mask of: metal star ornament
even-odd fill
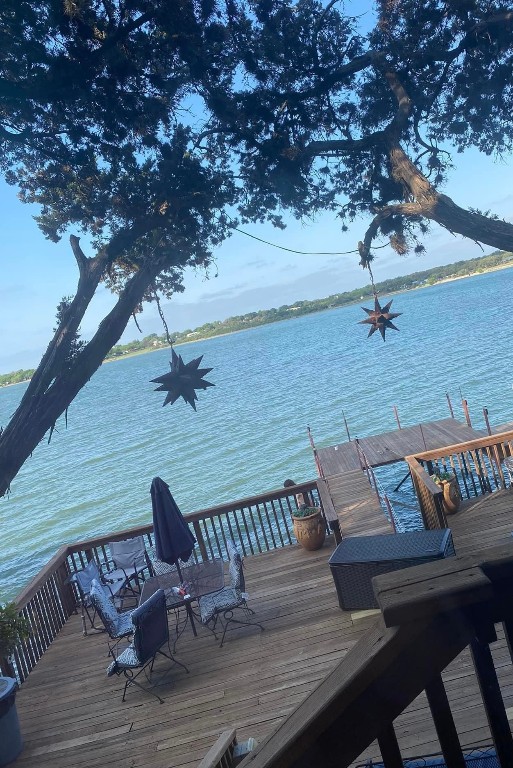
[[[171,372],[150,381],[161,385],[154,390],[156,391],[167,391],[167,395],[163,404],[164,406],[169,403],[173,404],[181,396],[185,402],[190,404],[196,412],[196,406],[195,402],[197,399],[196,390],[209,388],[207,387],[216,386],[202,378],[210,372],[213,368],[199,368],[203,355],[184,364],[182,357],[172,349],[172,358],[170,362]]]
[[[363,307],[361,308],[369,315],[365,320],[359,321],[359,324],[367,324],[371,326],[367,338],[371,336],[375,331],[379,330],[380,334],[385,342],[385,337],[386,329],[390,329],[399,330],[392,321],[395,318],[401,315],[403,313],[392,313],[389,311],[393,300],[391,300],[383,307],[381,307],[377,296],[375,296],[375,305],[373,310]]]

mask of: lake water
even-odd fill
[[[488,407],[492,424],[513,420],[513,373],[511,362],[513,268],[394,296],[393,310],[404,313],[396,322],[401,332],[388,331],[386,344],[377,333],[367,341],[367,327],[355,324],[365,316],[359,306],[346,307],[179,347],[185,361],[204,353],[203,365],[215,368],[207,378],[217,386],[200,393],[196,413],[181,400],[172,406],[161,407],[166,393],[155,392],[150,380],[170,370],[168,349],[103,365],[70,406],[67,430],[62,417],[49,445],[43,440],[13,482],[11,495],[0,500],[0,601],[14,596],[62,544],[151,521],[150,483],[157,474],[167,481],[183,513],[280,487],[288,476],[299,482],[316,476],[306,429],[308,424],[319,447],[345,440],[344,412],[353,438],[396,428],[393,406],[397,405],[403,426],[449,416],[445,392],[450,392],[458,419],[462,418],[459,389],[469,402],[474,427],[483,427],[482,407]],[[25,384],[0,390],[0,424],[6,424],[24,390]]]

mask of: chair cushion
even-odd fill
[[[200,616],[202,623],[208,623],[217,613],[235,608],[242,604],[243,600],[239,591],[230,587],[226,587],[219,591],[199,598]]]
[[[92,559],[81,571],[77,571],[72,577],[74,581],[76,581],[83,596],[88,596],[91,588],[92,581],[96,580],[100,583],[100,576],[98,567]]]
[[[134,633],[134,626],[132,620],[133,609],[126,612],[117,615],[117,619],[115,627],[115,633],[112,634],[113,637],[122,637],[126,635]]]
[[[116,609],[111,596],[107,589],[94,578],[91,583],[90,596],[90,601],[100,615],[108,630],[109,634],[115,633],[119,615]]]
[[[230,585],[232,588],[240,591],[241,587],[242,579],[242,560],[238,552],[235,552],[230,559],[229,564],[229,571]]]
[[[141,665],[134,647],[130,645],[112,662],[107,669],[107,675],[111,676],[126,669],[135,668],[139,667]]]

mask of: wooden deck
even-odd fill
[[[67,768],[71,765],[92,768],[139,768],[177,768],[196,765],[224,728],[236,727],[241,741],[251,736],[262,741],[337,663],[378,618],[374,612],[349,613],[340,611],[327,561],[333,546],[331,537],[320,551],[311,554],[293,546],[245,559],[250,602],[266,629],[248,628],[230,630],[224,648],[218,648],[211,634],[201,627],[198,639],[187,633],[180,639],[176,656],[190,667],[190,675],[177,667],[158,686],[165,704],[132,688],[123,704],[121,700],[122,679],[106,677],[106,640],[101,634],[81,637],[79,617],[72,617],[22,687],[16,699],[26,746],[17,763],[18,768]],[[503,491],[486,498],[451,519],[458,554],[476,545],[502,543],[513,532],[513,492]],[[444,679],[463,746],[492,743],[468,653],[463,653],[445,670]],[[419,697],[396,721],[396,731],[405,755],[428,754],[439,749],[424,695]],[[492,647],[509,717],[513,721],[513,669],[502,637]],[[366,754],[377,757],[377,748],[373,745]],[[160,661],[155,672],[166,668]]]
[[[20,768],[60,768],[65,766],[174,768],[196,765],[224,729],[235,726],[240,740],[252,736],[262,740],[327,673],[375,620],[375,612],[347,613],[340,611],[327,561],[333,547],[332,537],[320,551],[309,554],[295,545],[245,559],[246,582],[251,596],[250,603],[265,627],[263,634],[258,628],[239,628],[228,632],[224,647],[219,649],[211,633],[200,626],[197,639],[188,629],[179,642],[176,656],[191,669],[188,675],[177,666],[158,688],[164,704],[134,688],[128,691],[126,703],[121,702],[122,678],[107,678],[105,671],[108,664],[106,638],[101,634],[82,637],[79,617],[73,617],[23,685],[16,699],[26,746],[16,765]],[[156,671],[167,668],[163,659],[156,667]]]
[[[351,536],[364,535],[385,534],[393,532],[392,525],[388,522],[382,507],[370,485],[366,475],[360,468],[352,471],[326,477],[326,483],[339,521],[342,538]]]
[[[369,465],[373,467],[381,466],[403,460],[405,456],[432,450],[482,437],[484,432],[469,427],[452,418],[425,423],[359,439],[359,444],[365,455]],[[359,469],[361,464],[355,442],[351,441],[328,447],[316,449],[324,476],[338,475],[344,472]]]

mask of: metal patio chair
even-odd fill
[[[146,552],[143,535],[126,540],[116,541],[109,543],[111,558],[109,562],[113,564],[114,568],[110,571],[110,578],[124,578],[125,582],[125,588],[134,595],[139,595],[141,590],[140,581],[144,579],[144,571],[148,569],[146,558]]]
[[[68,581],[75,587],[81,612],[83,635],[87,635],[86,615],[92,629],[97,631],[102,630],[103,632],[103,627],[95,626],[96,610],[90,599],[90,593],[93,579],[105,587],[113,601],[116,608],[121,608],[123,603],[123,597],[120,593],[123,591],[126,580],[124,576],[120,578],[111,573],[101,573],[95,561],[91,560],[83,569],[76,571],[69,577]]]
[[[142,685],[137,678],[144,671],[149,682],[150,680],[156,656],[160,654],[189,672],[188,668],[174,658],[170,647],[165,592],[160,588],[147,600],[143,604],[133,611],[131,618],[134,626],[134,633],[131,645],[122,652],[109,666],[107,670],[108,676],[123,674],[126,679],[122,698],[124,702],[128,686],[134,685],[153,695],[163,704],[163,699],[151,689]],[[167,645],[168,653],[161,649]],[[149,666],[149,673],[145,672]]]
[[[130,637],[134,632],[134,626],[132,621],[132,617],[135,607],[123,612],[118,612],[114,600],[109,592],[104,585],[100,584],[96,579],[93,578],[89,595],[90,602],[99,616],[111,642],[108,641],[108,654],[114,656],[114,651],[118,646],[121,639]]]
[[[150,576],[160,576],[168,573],[177,571],[177,566],[174,564],[169,564],[157,558],[156,554],[155,545],[146,550],[146,561]]]
[[[258,626],[263,632],[264,628],[260,623],[250,620],[255,613],[247,604],[248,594],[245,590],[245,582],[243,568],[242,557],[231,540],[227,540],[227,548],[229,559],[229,568],[230,584],[219,591],[199,598],[200,620],[205,626],[211,630],[217,640],[216,627],[218,619],[223,626],[223,632],[220,645],[222,648],[228,626],[232,624]],[[237,615],[234,611],[240,611]]]

